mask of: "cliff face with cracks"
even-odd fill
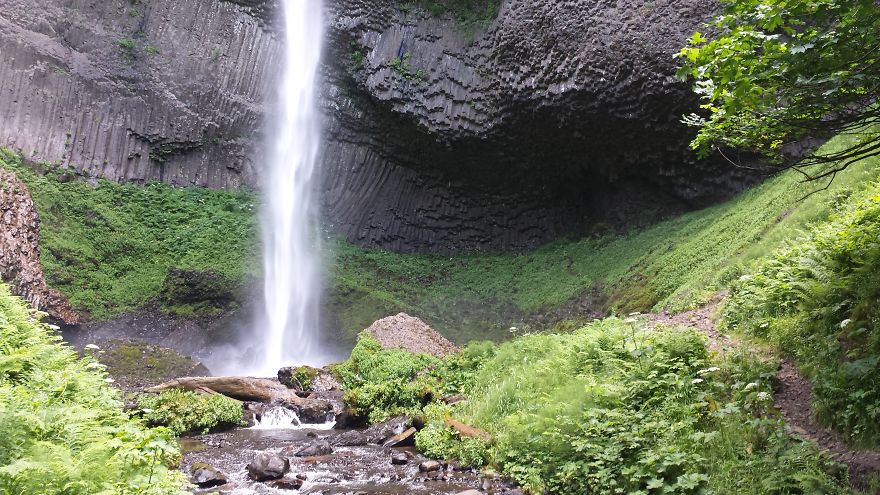
[[[439,2],[401,2],[385,0],[328,0],[328,29],[323,70],[327,144],[323,153],[325,215],[329,226],[354,242],[404,251],[429,250],[527,249],[566,233],[581,232],[602,224],[636,223],[646,214],[671,214],[721,199],[740,189],[743,182],[717,161],[694,163],[686,145],[692,132],[677,121],[696,106],[687,86],[675,81],[672,55],[711,14],[712,5],[698,0],[503,0],[495,17],[466,22]],[[278,4],[268,0],[130,0],[98,1],[0,0],[0,143],[22,150],[27,157],[70,165],[82,173],[118,180],[155,180],[227,188],[258,186],[262,121],[271,97],[281,46],[271,20]]]

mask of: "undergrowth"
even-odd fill
[[[146,423],[151,426],[165,426],[177,436],[191,434],[204,434],[244,425],[242,403],[238,401],[219,394],[204,395],[193,392],[177,390],[170,390],[155,394],[142,394],[136,399]]]
[[[58,175],[64,171],[50,169],[43,176],[24,165],[16,154],[0,149],[0,166],[10,169],[28,186],[41,219],[41,262],[49,285],[65,294],[75,308],[101,320],[136,308],[158,296],[169,268],[208,270],[236,282],[255,270],[251,257],[256,251],[256,223],[254,197],[249,194],[235,194],[200,188],[180,188],[157,183],[143,185],[119,184],[100,179],[95,186],[82,180],[58,181]]]
[[[819,223],[800,237],[792,239],[773,253],[761,259],[735,283],[724,315],[727,327],[768,341],[781,349],[795,360],[813,381],[813,410],[823,423],[845,432],[855,444],[872,447],[880,447],[880,184],[874,183],[864,191],[851,198],[839,197],[835,203],[837,211],[825,222]]]
[[[106,375],[98,363],[89,358],[79,359],[73,350],[59,342],[47,327],[37,322],[38,315],[29,310],[21,300],[11,296],[7,286],[0,284],[0,493],[23,494],[93,495],[100,494],[182,494],[183,478],[168,467],[177,465],[179,453],[169,431],[161,429],[149,429],[124,413],[116,392],[105,381]]]
[[[431,457],[459,460],[467,465],[494,467],[533,493],[563,494],[578,493],[614,494],[685,493],[777,494],[788,493],[848,493],[845,469],[821,457],[812,446],[787,435],[772,409],[771,382],[776,363],[742,353],[719,358],[708,354],[702,334],[688,329],[647,330],[642,321],[611,318],[592,323],[569,334],[533,334],[501,344],[476,343],[442,360],[378,350],[363,336],[353,360],[343,365],[341,374],[350,398],[366,387],[390,387],[396,393],[372,402],[371,419],[378,420],[402,412],[425,416],[427,424],[417,435],[417,447]],[[456,422],[478,428],[486,433],[468,435],[449,426]],[[466,400],[449,406],[440,398],[462,394]],[[401,382],[389,386],[389,377]]]

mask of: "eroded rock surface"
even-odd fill
[[[79,322],[79,315],[72,310],[66,297],[56,290],[48,288],[40,265],[39,244],[39,217],[27,187],[11,172],[0,168],[0,279],[10,285],[14,293],[24,298],[35,308],[47,312],[49,316],[66,324],[75,324]]]
[[[443,357],[459,350],[456,346],[420,319],[404,313],[397,314],[377,321],[364,331],[379,341],[383,348],[392,348],[401,349],[416,354],[421,353],[430,354],[436,357]]]
[[[502,0],[496,18],[465,25],[452,12],[438,16],[418,7],[419,3],[387,0],[327,0],[327,44],[321,73],[327,141],[321,154],[326,225],[355,243],[404,251],[463,251],[531,248],[565,234],[578,234],[645,222],[725,198],[744,185],[719,159],[696,163],[686,145],[694,132],[678,122],[697,105],[687,86],[674,80],[674,53],[710,16],[716,4],[697,0]],[[260,174],[261,129],[271,103],[281,47],[277,27],[270,21],[278,7],[276,0],[153,0],[148,2],[108,1],[5,0],[0,17],[0,140],[27,156],[71,166],[81,174],[136,181],[149,179],[226,188],[257,187]]]

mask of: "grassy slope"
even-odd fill
[[[704,210],[693,212],[626,236],[570,241],[564,239],[526,254],[483,254],[450,258],[436,255],[402,255],[336,243],[331,286],[339,298],[334,304],[346,330],[359,330],[381,315],[404,309],[423,318],[456,340],[504,337],[509,326],[521,326],[524,315],[549,313],[574,298],[589,296],[594,287],[611,296],[604,309],[616,309],[621,313],[655,307],[686,308],[703,301],[713,291],[740,275],[743,264],[766,252],[813,221],[824,218],[838,201],[880,175],[880,160],[872,159],[851,167],[825,190],[798,201],[818,187],[814,184],[802,184],[797,174],[790,173],[774,178],[731,201]],[[840,146],[837,139],[827,146]]]
[[[873,183],[866,190],[848,199],[828,221],[819,223],[802,236],[788,240],[783,246],[759,259],[734,285],[723,319],[729,328],[771,343],[797,362],[813,382],[813,409],[821,421],[844,432],[854,443],[875,448],[880,447],[880,183]]]
[[[147,429],[124,413],[116,392],[109,387],[99,365],[90,359],[79,359],[73,350],[57,342],[48,329],[35,321],[34,315],[19,298],[11,296],[7,287],[0,283],[0,493],[30,493],[83,495],[106,494],[162,494],[181,493],[182,478],[164,466],[176,464],[178,453],[175,444],[168,433]]]
[[[139,306],[157,296],[169,267],[213,270],[234,280],[240,280],[251,271],[249,259],[256,250],[255,232],[254,197],[248,194],[234,194],[198,188],[176,188],[161,184],[123,185],[101,180],[94,186],[82,181],[58,182],[56,171],[38,175],[22,164],[17,156],[0,149],[0,166],[11,168],[30,190],[41,218],[41,261],[49,284],[68,296],[75,308],[89,312],[95,319],[103,319]]]

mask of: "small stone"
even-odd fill
[[[285,490],[299,490],[305,482],[297,477],[285,477],[274,481],[270,484],[273,488]]]
[[[391,458],[391,463],[394,465],[404,465],[408,463],[409,458],[405,453],[401,452],[395,452],[397,453],[392,453]]]
[[[473,489],[469,489],[458,493],[457,495],[484,495],[484,493],[478,490]]]
[[[432,461],[425,461],[419,464],[419,471],[424,472],[430,472],[439,471],[442,467],[441,462],[430,460]]]
[[[312,457],[325,456],[333,453],[333,448],[327,441],[317,441],[307,446],[306,446],[295,452],[295,457]]]

